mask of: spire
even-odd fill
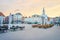
[[[45,15],[45,9],[43,7],[43,11],[42,15]]]

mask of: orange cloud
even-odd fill
[[[6,16],[10,14],[10,13],[14,14],[12,13],[16,14],[14,13],[19,12],[21,13],[25,16],[30,16],[34,14],[39,14],[40,16],[42,12],[42,8],[45,7],[46,13],[48,16],[52,17],[56,16],[60,16],[60,10],[59,12],[60,8],[60,0],[0,0],[0,11],[2,11]]]

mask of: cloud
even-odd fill
[[[45,7],[46,11],[46,12],[50,17],[52,15],[52,16],[56,16],[57,13],[57,16],[60,12],[59,10],[60,8],[60,0],[0,0],[0,11],[1,11],[6,15],[7,13],[7,16],[10,12],[14,13],[18,11],[15,10],[17,10],[23,14],[25,16],[30,16],[35,13],[40,14],[42,13],[42,8]],[[54,15],[51,14],[54,13],[56,14]],[[58,5],[59,5],[59,6],[58,7]],[[57,11],[57,12],[56,13],[56,11]]]

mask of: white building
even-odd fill
[[[21,13],[17,13],[15,14],[10,14],[9,17],[9,24],[18,24],[22,22],[22,17],[23,17]]]
[[[23,20],[22,21],[22,17],[23,17],[21,13],[11,14],[10,12],[9,19],[9,28],[13,26],[13,24],[17,24],[15,25],[21,24]]]
[[[41,18],[42,24],[49,24],[47,23],[48,21],[48,17],[45,13],[44,7],[42,13]]]
[[[39,24],[50,24],[50,20],[49,22],[48,17],[45,13],[45,11],[43,7],[42,15],[39,15],[35,14],[31,16],[33,17],[27,18],[26,17],[24,21],[27,22],[36,23],[37,22]]]
[[[3,26],[4,15],[1,11],[0,14],[0,26]]]

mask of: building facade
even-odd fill
[[[17,24],[22,23],[23,19],[22,21],[22,17],[23,17],[21,13],[17,13],[15,14],[10,14],[9,17],[9,24]]]
[[[33,16],[29,18],[25,18],[24,21],[29,22],[35,24],[33,23],[42,24],[50,24],[51,20],[52,19],[48,19],[50,18],[45,14],[45,11],[43,7],[42,15],[36,15],[38,14],[31,15]]]
[[[1,11],[0,14],[0,26],[3,26],[3,21],[5,16],[4,15]]]

